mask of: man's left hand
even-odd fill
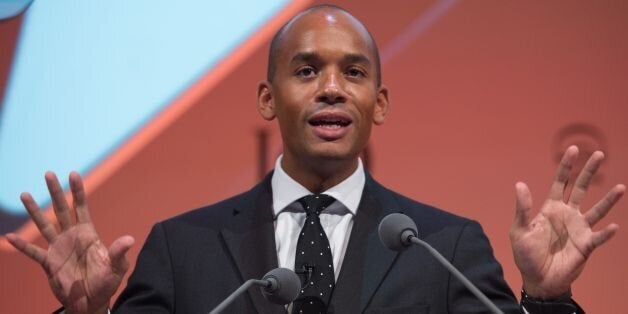
[[[587,260],[594,250],[612,238],[619,228],[617,224],[612,223],[595,232],[592,227],[604,217],[624,194],[626,187],[621,184],[616,185],[598,202],[583,214],[580,207],[589,186],[604,157],[600,150],[593,153],[578,176],[570,193],[565,201],[567,183],[573,167],[578,157],[578,147],[572,146],[565,151],[552,184],[549,195],[536,216],[532,211],[532,196],[526,184],[521,182],[516,183],[516,217],[510,232],[510,237],[515,261],[522,275],[523,286],[527,294],[536,298],[549,299],[555,298],[570,292],[571,285],[581,273]]]

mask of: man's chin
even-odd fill
[[[355,152],[355,151],[342,145],[334,145],[337,143],[326,143],[322,145],[318,145],[311,150],[310,154],[313,158],[319,162],[334,161],[334,162],[343,161],[349,161],[354,160],[358,158],[360,154]]]

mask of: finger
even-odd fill
[[[590,226],[594,225],[602,219],[619,200],[624,195],[626,188],[623,184],[618,184],[613,188],[597,203],[589,210],[584,214],[586,220]]]
[[[597,232],[594,232],[592,236],[593,247],[596,248],[602,245],[612,238],[615,234],[619,228],[619,226],[615,224],[610,224],[603,229]]]
[[[30,216],[32,218],[40,232],[49,243],[53,241],[56,238],[57,232],[53,224],[49,220],[45,218],[37,204],[29,193],[23,193],[19,196],[23,204]]]
[[[54,172],[48,171],[45,175],[46,182],[52,201],[53,208],[55,212],[58,221],[62,230],[67,230],[71,225],[71,219],[70,215],[69,208],[64,195],[63,190]]]
[[[8,242],[18,250],[41,265],[45,262],[46,251],[39,247],[25,241],[19,237],[14,234],[10,233],[6,235]]]
[[[130,236],[124,236],[119,238],[112,243],[109,248],[109,255],[114,272],[122,276],[128,270],[129,264],[125,256],[125,255],[134,243],[134,238]]]
[[[516,206],[515,225],[521,227],[527,227],[533,218],[531,208],[532,210],[532,197],[530,191],[528,187],[525,183],[521,182],[517,182],[515,185],[516,195]]]
[[[563,156],[558,167],[554,180],[551,187],[549,195],[549,199],[559,201],[563,201],[565,187],[569,178],[569,175],[577,158],[578,154],[578,148],[573,145],[568,147]]]
[[[580,205],[585,196],[592,179],[599,168],[601,163],[604,158],[604,153],[600,151],[595,151],[590,157],[581,171],[576,180],[569,199],[569,205],[576,208]]]
[[[69,178],[70,185],[73,197],[74,207],[76,212],[77,220],[80,223],[91,222],[91,220],[87,204],[87,199],[83,184],[81,177],[77,172],[74,171],[70,173]]]

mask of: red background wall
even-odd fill
[[[384,81],[391,90],[392,110],[386,123],[374,129],[369,157],[373,175],[381,182],[411,197],[478,220],[485,228],[504,267],[507,280],[516,292],[520,286],[520,279],[512,258],[507,233],[514,214],[514,183],[521,179],[529,184],[538,205],[545,197],[560,153],[568,144],[578,143],[585,152],[603,148],[608,157],[587,198],[589,206],[616,183],[628,183],[628,35],[628,2],[620,0],[588,1],[448,1],[452,5],[422,31],[412,35],[408,28],[447,1],[373,1],[343,0],[335,3],[350,10],[370,28],[382,51]],[[270,159],[265,166],[269,168],[280,147],[278,128],[260,118],[255,109],[256,84],[265,76],[267,39],[213,87],[201,91],[201,97],[186,111],[98,185],[89,186],[92,215],[106,244],[121,234],[132,234],[139,241],[129,254],[133,261],[150,227],[157,221],[229,196],[253,185],[258,179],[260,153]],[[594,254],[574,288],[575,297],[589,313],[627,313],[623,298],[628,276],[628,254],[625,249],[628,239],[628,203],[624,200],[599,225],[617,221],[622,228],[613,240]],[[57,306],[40,267],[14,252],[0,251],[0,313],[48,312]],[[0,83],[4,83],[19,21],[0,22]],[[261,129],[269,134],[268,151],[259,152],[258,137]]]

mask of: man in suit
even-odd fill
[[[258,109],[264,120],[278,119],[283,141],[283,155],[276,163],[274,172],[252,190],[209,207],[198,209],[155,225],[141,252],[134,272],[113,310],[122,313],[208,312],[246,279],[260,277],[270,269],[279,266],[297,269],[299,240],[309,221],[320,223],[328,248],[330,274],[334,277],[331,296],[322,299],[323,311],[337,313],[481,313],[487,310],[459,282],[422,250],[416,249],[398,253],[386,250],[378,241],[377,224],[387,213],[404,212],[418,224],[420,237],[432,245],[457,267],[506,313],[521,312],[515,298],[503,280],[500,266],[494,258],[488,241],[477,223],[410,200],[381,186],[364,171],[359,156],[369,138],[372,125],[384,123],[388,108],[388,89],[381,81],[377,48],[367,29],[348,12],[334,6],[318,6],[302,12],[281,28],[271,43],[268,77],[258,88]],[[587,162],[567,200],[563,200],[567,178],[578,154],[577,147],[569,147],[564,155],[548,197],[536,216],[531,213],[531,195],[525,183],[516,184],[517,211],[510,237],[516,262],[521,272],[525,291],[522,304],[532,313],[549,309],[556,313],[581,311],[570,298],[570,288],[593,250],[611,238],[619,226],[611,224],[596,232],[591,229],[623,195],[625,187],[618,184],[594,207],[582,214],[579,205],[603,157],[602,152],[595,152]],[[49,277],[51,288],[68,313],[105,313],[129,265],[124,256],[134,240],[127,236],[119,238],[108,249],[101,243],[90,220],[84,191],[79,175],[73,172],[69,178],[74,200],[73,208],[66,203],[54,173],[47,173],[46,178],[61,232],[42,216],[32,197],[26,193],[21,196],[25,206],[49,244],[48,251],[12,235],[6,236],[16,248],[42,265]],[[286,308],[266,302],[257,290],[251,289],[247,295],[237,300],[228,311],[236,313],[282,313]],[[312,219],[305,199],[310,194],[334,197]],[[319,264],[314,266],[313,287],[318,283],[317,271],[325,267]]]

